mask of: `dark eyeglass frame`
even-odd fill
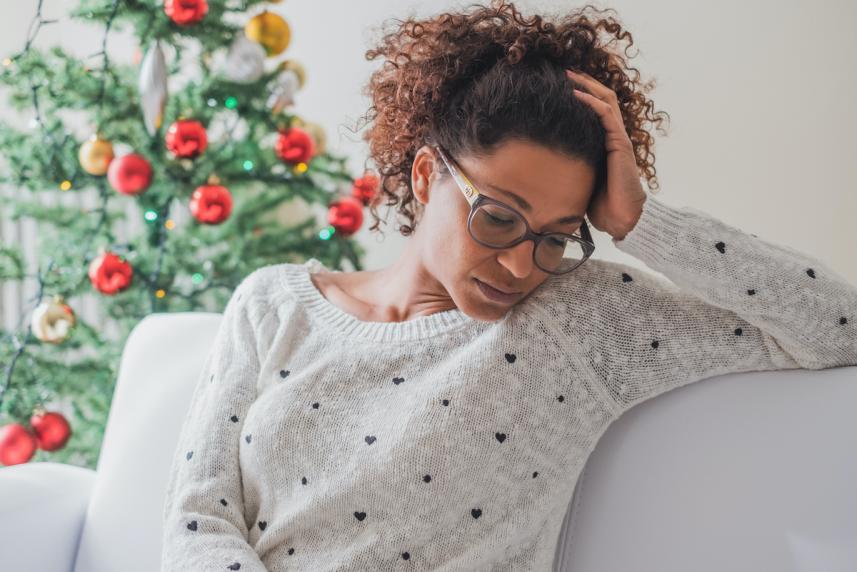
[[[454,160],[438,145],[433,145],[452,176],[457,185],[470,205],[470,210],[467,221],[468,234],[478,243],[489,248],[498,249],[510,248],[527,240],[534,240],[533,257],[533,262],[540,269],[551,274],[558,275],[565,274],[576,269],[586,261],[596,249],[586,221],[582,219],[580,229],[582,237],[560,232],[551,232],[539,233],[532,230],[526,218],[519,211],[504,203],[480,193],[475,186],[463,172]],[[517,215],[524,223],[526,230],[523,236],[511,243],[504,246],[496,246],[485,243],[474,236],[471,226],[473,218],[478,207],[484,203],[492,203],[508,210]],[[576,265],[564,271],[554,271],[548,270],[539,265],[535,255],[540,242],[550,235],[558,235],[581,243],[584,253],[583,259]]]

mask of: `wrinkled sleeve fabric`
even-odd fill
[[[265,568],[258,555],[248,543],[248,529],[245,521],[242,485],[239,461],[240,432],[246,412],[256,398],[260,361],[254,323],[258,317],[254,302],[254,283],[258,278],[258,271],[246,277],[234,291],[225,308],[215,338],[196,383],[189,410],[183,423],[171,468],[163,513],[161,572],[183,572],[200,570],[240,570],[244,572],[264,572]]]
[[[648,194],[639,221],[622,240],[613,239],[613,245],[666,276],[672,284],[650,273],[633,270],[627,265],[616,265],[626,270],[613,277],[618,291],[615,314],[598,321],[588,352],[590,364],[597,371],[620,412],[671,389],[700,379],[728,373],[801,368],[814,370],[857,364],[857,288],[816,258],[747,233],[697,209],[672,207]]]

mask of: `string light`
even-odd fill
[[[67,191],[71,189],[72,185],[71,181],[67,180],[65,180],[60,184],[59,188],[63,191]]]
[[[335,227],[329,226],[319,231],[319,238],[323,240],[330,240],[333,235],[334,235],[335,231]]]
[[[164,298],[166,294],[165,291],[166,290],[160,289],[155,292],[155,296],[158,298]]]
[[[168,219],[164,224],[164,225],[168,230],[172,230],[176,225],[175,221],[171,219]]]
[[[152,210],[149,210],[145,211],[144,216],[145,220],[151,222],[157,219],[158,217],[156,211]]]
[[[254,165],[252,161],[250,160],[245,160],[243,163],[243,167],[246,171],[250,171],[253,169]]]
[[[307,163],[301,162],[294,166],[293,171],[298,174],[302,174],[307,171],[308,167]]]
[[[235,97],[229,96],[225,101],[225,107],[229,109],[235,109],[237,106],[237,100]]]
[[[194,284],[198,284],[202,282],[203,282],[204,278],[203,274],[199,273],[194,273],[192,276],[192,281]]]

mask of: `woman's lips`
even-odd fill
[[[521,292],[516,292],[508,294],[501,291],[475,278],[474,278],[483,294],[491,300],[506,303],[515,301],[520,296]]]

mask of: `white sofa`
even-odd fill
[[[581,572],[760,572],[854,572],[857,565],[857,366],[816,370],[792,370],[725,375],[710,378],[667,392],[632,409],[609,427],[585,466],[558,540],[554,570]],[[171,459],[197,376],[221,319],[220,313],[151,314],[134,329],[125,347],[97,472],[47,461],[0,468],[0,570],[19,572],[151,572],[159,570],[162,505]]]

